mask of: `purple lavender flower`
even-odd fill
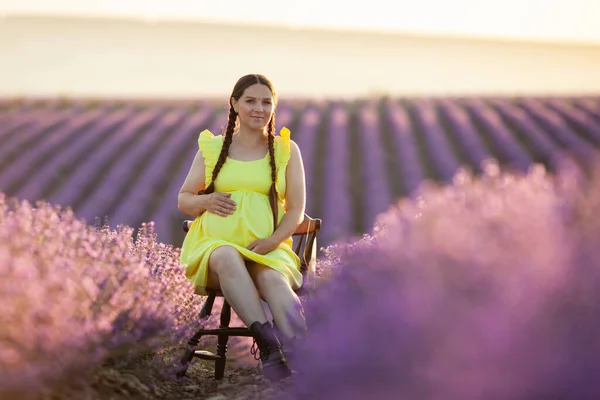
[[[547,176],[542,168],[534,168],[526,175],[505,174],[493,165],[488,165],[483,176],[477,180],[463,172],[451,187],[423,189],[419,198],[403,200],[379,218],[374,234],[359,241],[336,245],[319,264],[329,264],[329,276],[306,306],[311,328],[297,353],[296,398],[327,399],[333,398],[360,399],[366,396],[383,399],[402,398],[518,399],[543,398],[595,398],[600,396],[596,373],[600,367],[600,320],[597,316],[600,297],[600,254],[596,246],[600,225],[600,167],[588,181],[576,170],[563,169],[557,176]]]
[[[348,172],[350,160],[349,155],[348,130],[348,112],[341,104],[333,105],[329,131],[327,137],[327,156],[325,173],[325,181],[328,187],[323,192],[323,212],[330,222],[324,226],[322,231],[323,241],[330,243],[336,240],[345,238],[351,230],[351,206],[348,191],[350,178]]]
[[[367,226],[371,226],[375,222],[376,215],[386,210],[392,202],[392,195],[390,189],[390,178],[385,167],[384,146],[381,136],[380,131],[378,114],[374,104],[370,104],[361,108],[359,116],[359,120],[361,132],[359,135],[360,144],[365,160],[363,167],[362,179],[364,189],[360,193],[363,197],[364,211],[365,215],[364,220]]]
[[[197,314],[203,297],[193,295],[193,287],[185,277],[179,262],[179,251],[156,241],[153,224],[143,224],[134,242],[132,238],[133,229],[126,226],[111,231],[107,226],[97,229],[76,218],[72,211],[40,202],[33,204],[15,199],[7,199],[0,193],[0,296],[3,300],[0,305],[0,397],[11,395],[16,398],[60,383],[71,378],[73,371],[82,376],[100,362],[113,359],[125,362],[145,352],[159,350],[167,343],[183,343],[197,325]]]
[[[424,136],[424,139],[427,144],[429,158],[429,162],[435,165],[437,174],[442,181],[446,182],[450,182],[460,167],[460,163],[453,154],[450,144],[446,135],[442,129],[440,122],[435,109],[435,103],[431,100],[427,99],[423,99],[415,102],[414,113],[416,117],[416,122]]]
[[[412,194],[417,191],[424,179],[425,174],[418,156],[417,146],[412,131],[409,117],[406,110],[398,105],[394,99],[387,99],[385,102],[385,115],[392,131],[392,136],[394,143],[394,147],[393,151],[397,154],[398,164],[403,182],[405,182],[405,189],[408,194]]]
[[[523,99],[520,106],[537,121],[541,127],[554,137],[554,139],[571,152],[586,162],[594,162],[597,156],[597,153],[590,144],[583,139],[569,127],[565,120],[559,113],[553,112],[540,102],[533,99]]]
[[[320,118],[320,108],[311,103],[303,112],[298,126],[295,132],[292,132],[291,137],[297,144],[300,150],[302,157],[305,171],[306,189],[307,194],[312,194],[317,191],[315,178],[316,148],[315,144],[317,140],[317,129],[320,123],[323,123]],[[315,207],[315,201],[314,196],[308,195],[306,201],[306,209],[309,215],[313,215]]]

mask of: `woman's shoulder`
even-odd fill
[[[292,142],[291,137],[291,132],[286,126],[280,129],[279,135],[275,136],[274,141],[276,156],[280,162],[288,162],[290,155]]]
[[[201,131],[198,137],[198,146],[200,151],[202,152],[205,159],[213,159],[217,158],[220,152],[223,142],[223,135],[214,135],[209,129],[205,129]]]
[[[275,136],[276,147],[277,147],[280,154],[283,158],[287,158],[288,161],[291,154],[299,154],[300,152],[299,146],[297,144],[291,137],[291,131],[287,127],[283,127],[280,131],[279,135]]]
[[[224,136],[220,134],[216,135],[212,133],[209,129],[204,129],[199,133],[198,140],[202,140],[202,141],[207,143],[212,141],[219,142],[217,141],[222,141],[223,137]]]

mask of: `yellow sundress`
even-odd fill
[[[245,248],[256,239],[269,237],[273,232],[273,217],[268,195],[272,181],[270,165],[270,157],[268,153],[261,160],[243,161],[227,158],[221,169],[215,182],[215,192],[231,192],[231,199],[237,203],[235,213],[224,217],[206,211],[194,219],[182,244],[180,260],[185,269],[186,277],[194,284],[196,294],[205,295],[208,275],[208,260],[213,250],[222,245],[228,245],[237,249],[245,260],[251,260],[272,268],[282,273],[294,290],[302,285],[302,276],[299,270],[300,261],[292,248],[291,236],[269,253],[262,256]],[[279,222],[283,217],[285,210],[286,169],[290,156],[290,130],[282,127],[279,136],[274,137],[274,149],[276,165],[276,186],[278,194]],[[198,146],[205,159],[206,188],[211,182],[212,174],[223,144],[223,135],[213,135],[208,129],[199,133]]]

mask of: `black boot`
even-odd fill
[[[294,370],[293,365],[295,360],[294,360],[298,345],[301,335],[297,335],[290,339],[287,339],[284,334],[280,331],[273,321],[273,326],[280,343],[282,347],[283,354],[290,369]]]
[[[269,322],[263,323],[255,322],[250,326],[250,330],[258,347],[260,353],[260,357],[263,367],[263,373],[266,378],[272,381],[276,381],[291,375],[291,372],[284,357],[281,346],[276,336],[273,328]],[[255,354],[254,349],[250,351]]]
[[[291,364],[294,362],[295,354],[299,339],[296,337],[293,338],[285,341],[283,345],[283,353],[288,363]]]

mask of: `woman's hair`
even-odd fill
[[[269,195],[271,206],[273,212],[274,226],[276,229],[278,218],[278,213],[276,183],[276,169],[274,147],[275,121],[275,109],[277,102],[277,97],[272,84],[266,77],[260,74],[249,74],[240,78],[235,85],[231,94],[229,102],[229,113],[227,126],[224,135],[223,145],[217,162],[213,170],[211,182],[205,190],[199,193],[208,194],[213,193],[215,189],[214,183],[221,169],[227,158],[236,125],[237,114],[234,109],[232,103],[232,98],[238,101],[248,87],[258,83],[267,86],[271,91],[274,101],[273,108],[274,106],[273,114],[268,124],[267,130],[268,134],[268,145],[270,158],[271,176],[272,182]]]

